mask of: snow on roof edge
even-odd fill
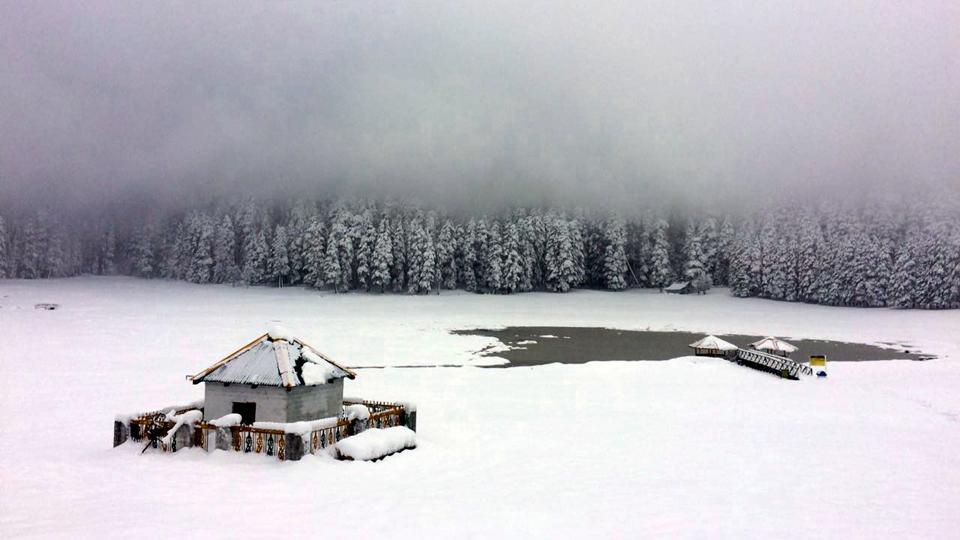
[[[300,339],[292,336],[287,330],[275,325],[266,333],[205,369],[186,378],[196,384],[203,382],[218,382],[244,384],[260,384],[290,388],[301,385],[310,386],[325,384],[330,380],[341,378],[356,379],[356,373],[334,361]],[[276,373],[271,372],[268,376],[252,374],[233,380],[219,380],[219,377],[209,377],[264,342],[271,347],[275,361]],[[328,368],[320,371],[311,368],[314,376],[310,382],[304,381],[297,373],[295,368],[297,361],[301,358],[305,361],[318,366],[328,363]],[[278,385],[274,379],[279,379]]]

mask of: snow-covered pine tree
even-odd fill
[[[438,276],[438,270],[436,264],[436,252],[433,237],[433,232],[435,228],[433,222],[433,218],[428,218],[427,226],[424,231],[424,235],[422,245],[422,260],[420,261],[419,284],[418,286],[419,292],[428,293],[434,288],[438,286],[439,281]]]
[[[476,259],[472,269],[476,279],[476,292],[483,292],[487,284],[487,278],[485,274],[487,264],[486,257],[489,250],[488,246],[489,240],[489,225],[485,216],[477,221],[476,226],[474,240],[474,252]]]
[[[427,293],[432,289],[435,269],[434,250],[430,236],[426,231],[422,212],[418,211],[409,222],[406,230],[408,242],[407,249],[408,262],[407,273],[408,292],[415,294]]]
[[[887,258],[887,251],[879,237],[865,232],[861,233],[859,242],[856,247],[853,262],[853,289],[851,297],[845,304],[862,307],[878,307],[886,305],[887,297],[887,290],[892,264]]]
[[[824,269],[823,275],[829,278],[829,286],[825,288],[823,300],[830,305],[846,305],[852,298],[856,278],[853,267],[857,251],[857,239],[861,238],[858,224],[853,221],[845,209],[838,209],[832,217],[834,223],[833,235],[830,239],[832,264]]]
[[[570,236],[572,230],[569,222],[561,217],[556,215],[548,216],[548,230],[546,260],[546,285],[549,290],[559,292],[567,292],[576,284],[579,274],[576,265],[574,249]]]
[[[326,244],[326,250],[323,262],[323,269],[324,281],[326,285],[332,287],[337,294],[342,290],[346,291],[346,284],[344,281],[344,273],[341,265],[338,245],[342,242],[341,237],[347,233],[342,224],[334,223],[328,236]]]
[[[641,220],[626,221],[626,244],[625,249],[628,271],[627,286],[644,287],[646,283],[647,270],[645,266],[645,257],[644,253],[645,243],[645,236]]]
[[[759,289],[758,273],[756,269],[759,260],[757,234],[754,220],[742,223],[737,232],[732,246],[729,271],[729,286],[733,295],[739,297],[757,296]]]
[[[302,239],[303,252],[302,282],[309,287],[322,288],[325,283],[325,276],[323,264],[326,253],[325,230],[323,222],[319,216],[312,216]]]
[[[522,290],[524,281],[525,267],[521,251],[519,231],[516,223],[511,223],[506,226],[506,232],[504,240],[502,271],[501,288],[502,292],[511,293]]]
[[[380,221],[378,226],[374,249],[371,262],[372,271],[371,278],[371,285],[382,293],[391,284],[391,268],[393,264],[393,259],[391,237],[388,218],[385,215]]]
[[[457,243],[457,236],[455,227],[450,219],[446,219],[441,227],[436,242],[437,263],[440,274],[441,287],[448,289],[452,289],[456,288],[458,267],[456,259]]]
[[[292,284],[299,284],[304,282],[306,259],[306,244],[307,230],[312,220],[315,210],[313,205],[299,198],[292,206],[289,218],[286,227],[288,242],[287,250],[289,259],[290,269],[288,281]]]
[[[289,279],[290,273],[290,266],[288,248],[288,239],[285,226],[277,225],[273,237],[268,265],[269,277],[271,281],[281,287]]]
[[[267,262],[269,255],[269,246],[266,239],[265,230],[261,229],[255,233],[253,242],[250,247],[248,258],[246,262],[249,266],[247,269],[247,283],[252,284],[259,284],[264,282],[267,278]]]
[[[178,279],[177,275],[179,264],[178,256],[180,252],[179,246],[179,242],[182,236],[183,225],[182,222],[169,222],[165,229],[162,241],[162,254],[160,258],[160,274],[163,278],[172,279]]]
[[[57,219],[51,215],[47,217],[47,241],[43,264],[44,270],[43,277],[49,278],[54,277],[63,277],[68,275],[67,268],[66,253],[64,247],[65,240],[63,236],[63,231]]]
[[[536,246],[535,221],[536,217],[531,215],[522,218],[518,225],[518,234],[521,253],[522,268],[520,284],[518,290],[523,291],[530,291],[542,283],[540,276],[540,264],[539,257]]]
[[[541,211],[532,211],[527,220],[527,229],[530,233],[529,240],[530,245],[525,248],[533,253],[530,257],[525,255],[525,259],[529,259],[531,265],[530,274],[532,289],[541,288],[545,288],[546,272],[547,226],[546,220]]]
[[[584,221],[584,257],[585,283],[591,287],[605,287],[606,272],[605,267],[606,244],[605,231],[605,224],[596,220]]]
[[[0,279],[11,277],[9,257],[10,257],[10,253],[8,235],[3,217],[0,215]]]
[[[241,214],[240,232],[243,239],[241,258],[242,262],[241,271],[243,281],[248,284],[257,284],[263,282],[265,272],[264,265],[268,250],[265,235],[262,230],[265,225],[259,217],[259,213],[252,202],[247,202]]]
[[[710,276],[711,283],[716,284],[715,274],[718,270],[719,264],[719,227],[715,217],[711,216],[705,219],[699,226],[699,232],[701,240],[702,257],[701,261],[705,268],[706,273]]]
[[[604,253],[602,263],[602,283],[605,288],[611,290],[622,290],[626,288],[627,259],[626,252],[626,225],[620,217],[613,215],[605,222],[603,233]]]
[[[919,228],[914,224],[906,231],[904,240],[899,248],[894,265],[891,289],[889,295],[889,304],[894,307],[901,308],[914,308],[919,307],[920,290],[919,289],[918,270],[916,262],[921,256],[922,247]]]
[[[703,240],[700,228],[691,220],[688,225],[685,244],[686,250],[686,260],[684,266],[684,275],[686,280],[689,281],[693,289],[698,293],[705,293],[712,285],[711,279],[707,271],[704,263],[705,255],[703,249]]]
[[[573,278],[571,281],[571,287],[578,287],[583,285],[586,281],[585,248],[585,243],[583,237],[583,232],[582,223],[577,219],[572,219],[567,222],[569,232],[571,247],[572,259],[574,264],[573,269]]]
[[[357,252],[355,242],[357,228],[355,216],[345,207],[334,211],[334,224],[330,227],[332,231],[342,226],[343,233],[337,234],[331,233],[331,238],[336,238],[337,242],[340,266],[343,273],[342,282],[345,290],[349,290],[355,287],[356,265],[356,256]]]
[[[500,292],[502,285],[502,266],[503,251],[500,226],[498,222],[494,220],[489,227],[487,235],[486,248],[483,254],[483,274],[485,282],[485,288],[487,292],[496,293]]]
[[[474,219],[470,219],[467,225],[464,241],[462,244],[462,254],[461,263],[458,265],[461,273],[460,281],[466,291],[477,292],[478,288],[478,284],[475,269],[477,262],[476,246],[477,240],[477,224]]]
[[[736,238],[730,251],[730,260],[728,270],[729,287],[732,295],[738,297],[745,297],[752,296],[749,254],[749,241],[741,231]]]
[[[240,272],[237,261],[237,235],[234,227],[233,220],[229,214],[224,214],[217,226],[213,242],[213,257],[214,263],[212,271],[212,281],[216,283],[236,283],[240,278]]]
[[[947,244],[944,248],[947,252],[948,276],[944,289],[947,296],[947,303],[946,308],[955,309],[960,308],[960,218],[954,217],[954,222],[950,227],[953,232]]]
[[[797,300],[804,302],[817,302],[819,295],[817,288],[817,278],[822,264],[820,250],[823,243],[822,231],[816,217],[810,211],[804,211],[800,218],[797,246]]]
[[[29,279],[41,278],[42,266],[42,234],[33,217],[27,219],[21,231],[19,245],[17,261],[18,261],[18,277]]]
[[[717,257],[716,272],[713,277],[716,284],[722,286],[729,286],[729,269],[735,235],[736,232],[732,221],[729,216],[725,216],[722,220],[719,227],[717,245]]]
[[[211,282],[211,274],[213,266],[213,246],[214,228],[212,220],[206,215],[194,214],[188,222],[189,263],[186,270],[186,281],[202,284]]]
[[[134,250],[134,263],[133,268],[135,275],[140,277],[149,278],[154,276],[155,268],[155,258],[153,246],[154,238],[153,228],[149,225],[145,225],[139,229]]]
[[[103,242],[100,260],[100,266],[101,274],[106,275],[112,275],[116,273],[116,234],[114,225],[108,225],[103,237]]]
[[[372,259],[376,241],[377,231],[374,226],[372,214],[370,210],[366,210],[360,217],[357,226],[357,238],[356,242],[357,248],[356,260],[357,266],[357,286],[368,291],[370,290],[373,267]]]
[[[775,218],[777,211],[766,208],[760,213],[760,228],[758,240],[759,244],[759,272],[760,296],[768,298],[781,298],[784,285],[785,275],[780,267],[778,258],[780,248]]]
[[[391,237],[391,242],[393,263],[391,272],[394,291],[401,292],[405,289],[406,285],[407,265],[408,261],[407,256],[407,238],[402,215],[397,215],[393,222],[393,227]]]
[[[662,289],[668,285],[672,277],[672,270],[669,256],[670,248],[667,237],[668,223],[662,219],[658,219],[654,222],[650,240],[650,266],[649,281],[650,285]]]
[[[949,287],[948,282],[952,271],[948,245],[951,232],[948,228],[948,223],[936,208],[931,208],[926,211],[923,235],[923,259],[920,287],[923,292],[920,302],[920,307],[927,309],[944,309],[950,306]]]
[[[839,276],[840,254],[840,240],[845,236],[845,231],[838,231],[838,224],[831,213],[825,208],[821,208],[816,211],[821,228],[821,243],[817,250],[821,265],[814,278],[812,287],[815,292],[815,301],[819,304],[834,304],[837,293]]]

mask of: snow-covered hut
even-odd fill
[[[750,345],[753,349],[775,355],[785,357],[789,357],[790,354],[797,351],[797,347],[787,342],[771,336],[768,336]]]
[[[355,373],[335,362],[297,338],[280,329],[275,329],[261,336],[208,368],[187,378],[195,384],[205,383],[205,393],[203,417],[208,421],[233,413],[241,414],[243,424],[257,422],[277,422],[286,423],[325,418],[340,415],[343,404],[343,378],[355,379]]]
[[[668,286],[663,289],[665,292],[673,294],[689,294],[695,291],[690,281],[685,281],[683,282],[675,282]]]
[[[713,335],[709,335],[689,345],[695,351],[695,355],[700,356],[725,357],[730,357],[734,355],[738,349],[737,345],[732,344]]]

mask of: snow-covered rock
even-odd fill
[[[242,420],[242,416],[236,413],[232,413],[223,416],[219,418],[211,420],[208,423],[217,427],[230,427],[235,426],[240,424]]]
[[[367,461],[381,458],[405,449],[411,449],[416,447],[416,433],[403,425],[380,429],[369,429],[361,433],[344,439],[335,444],[335,449],[340,457],[349,459]]]
[[[348,419],[368,419],[370,415],[369,409],[365,405],[359,404],[352,404],[350,405],[345,405],[343,409],[344,411],[344,416]]]

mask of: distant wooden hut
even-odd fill
[[[696,356],[703,356],[731,358],[736,355],[737,346],[712,335],[709,335],[689,345],[689,347],[693,348]]]
[[[239,414],[244,424],[266,421],[284,423],[314,420],[339,415],[343,409],[343,379],[355,379],[355,373],[332,360],[282,329],[274,329],[197,374],[188,377],[194,384],[205,383],[205,398],[202,417],[208,421],[233,413]]]
[[[684,282],[675,282],[668,286],[663,289],[665,293],[666,292],[672,294],[689,294],[695,292],[695,290],[690,281],[686,281]]]
[[[750,345],[753,349],[771,354],[784,357],[789,357],[791,353],[795,352],[799,349],[797,347],[787,342],[771,336],[769,336]]]

